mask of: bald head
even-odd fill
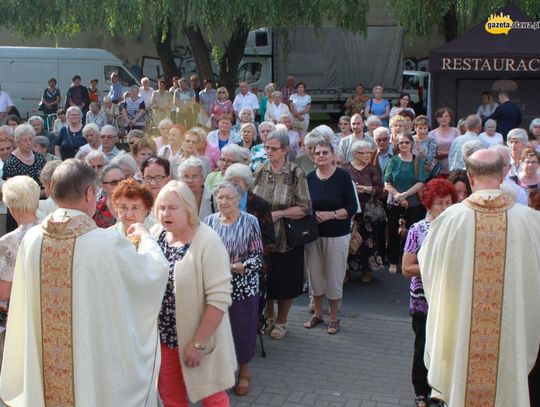
[[[471,185],[474,191],[485,189],[498,189],[503,179],[503,172],[504,162],[500,154],[496,151],[489,149],[482,149],[473,153],[466,161],[466,168],[471,180]]]

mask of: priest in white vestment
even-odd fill
[[[137,241],[138,246],[115,231],[97,228],[91,217],[95,209],[96,174],[83,162],[71,159],[66,161],[55,170],[52,179],[52,196],[60,208],[27,233],[19,249],[13,283],[4,358],[4,367],[0,379],[0,395],[4,402],[13,407],[71,406],[84,407],[157,406],[157,379],[160,361],[157,320],[168,277],[168,264],[159,247],[142,224],[130,227],[130,238]]]
[[[467,160],[467,169],[474,193],[462,203],[452,206],[434,221],[419,254],[419,263],[429,309],[426,332],[425,364],[429,371],[428,380],[436,398],[443,400],[451,407],[474,406],[529,406],[529,392],[527,378],[536,361],[540,342],[540,214],[522,205],[515,204],[510,197],[498,190],[502,179],[502,161],[493,150],[479,150]]]

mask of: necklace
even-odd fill
[[[318,169],[315,171],[317,171],[317,175],[320,180],[324,182],[331,178],[335,171],[335,168],[332,168],[332,170],[329,174],[328,176],[323,177],[323,176],[322,172]]]
[[[26,157],[22,155],[21,151],[17,150],[17,156],[21,161],[30,162],[34,160],[34,153],[32,152],[29,153],[29,156]]]

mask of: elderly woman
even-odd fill
[[[377,239],[378,235],[377,228],[381,226],[364,219],[365,205],[371,198],[380,199],[383,189],[382,173],[379,165],[375,165],[371,164],[372,151],[371,144],[363,140],[353,142],[351,149],[353,157],[352,161],[344,166],[343,169],[348,171],[353,181],[362,211],[354,217],[358,231],[362,237],[363,243],[359,249],[355,254],[351,254],[348,259],[349,271],[362,271],[361,281],[367,283],[371,281],[371,272],[380,270],[382,266],[382,259],[378,251],[380,245]]]
[[[158,156],[167,159],[171,161],[175,158],[181,156],[181,149],[183,141],[183,137],[185,132],[185,128],[180,124],[175,124],[170,127],[168,138],[168,144],[162,146],[158,151]]]
[[[268,162],[259,166],[255,174],[255,185],[253,192],[267,201],[271,207],[277,243],[271,256],[271,268],[268,273],[267,300],[268,317],[270,325],[275,324],[270,334],[272,339],[281,339],[287,334],[287,318],[294,298],[303,293],[304,246],[292,246],[287,243],[284,226],[283,218],[301,219],[311,213],[311,202],[307,182],[304,172],[294,164],[287,161],[289,142],[288,133],[284,130],[272,132],[266,139],[264,146],[267,153]],[[277,299],[278,305],[277,318],[275,312],[274,303]]]
[[[237,133],[232,130],[233,117],[227,114],[224,114],[219,118],[218,123],[218,129],[210,132],[207,137],[207,142],[217,147],[221,150],[225,146],[232,143],[237,143],[240,141],[240,137]]]
[[[142,138],[135,142],[131,148],[131,154],[137,163],[138,167],[141,168],[143,162],[149,158],[155,156],[157,152],[156,147],[154,141],[148,138]]]
[[[10,211],[18,226],[16,229],[0,238],[0,367],[2,364],[2,359],[5,331],[12,283],[16,260],[19,246],[27,231],[39,222],[36,215],[36,211],[38,207],[40,195],[40,187],[34,180],[27,176],[15,176],[7,181],[2,188],[2,200]]]
[[[101,174],[100,179],[102,190],[101,198],[98,198],[96,205],[96,211],[93,218],[97,226],[101,228],[108,228],[114,225],[117,220],[117,213],[112,203],[112,195],[119,183],[127,178],[119,165],[111,164],[104,168]]]
[[[255,171],[258,166],[267,162],[267,158],[266,151],[264,148],[264,143],[266,140],[267,136],[276,130],[276,127],[274,123],[269,121],[265,121],[260,123],[258,127],[259,132],[259,136],[261,140],[261,143],[254,146],[251,149],[252,159],[251,157],[250,167],[252,171]]]
[[[422,203],[428,212],[428,217],[412,225],[409,230],[405,246],[402,263],[403,277],[411,277],[410,290],[409,312],[412,318],[412,328],[415,334],[412,374],[412,381],[416,396],[415,401],[416,406],[428,407],[431,389],[427,380],[427,371],[424,364],[425,333],[428,305],[425,297],[417,255],[428,232],[431,222],[437,218],[442,212],[457,201],[457,191],[451,182],[443,179],[435,179],[427,183],[422,195]]]
[[[39,179],[40,174],[47,161],[44,156],[33,151],[34,143],[35,131],[31,125],[27,124],[21,124],[14,130],[14,138],[16,147],[4,162],[2,179],[6,180],[17,175],[27,175],[33,179],[41,186]]]
[[[272,220],[272,216],[269,204],[263,199],[252,192],[254,181],[253,174],[247,165],[236,163],[227,168],[225,172],[224,180],[229,181],[238,185],[243,193],[240,202],[240,209],[256,217],[258,221],[261,232],[263,245],[263,254],[265,261],[265,271],[268,266],[269,256],[273,250],[275,243],[275,238],[274,225]]]
[[[192,403],[201,400],[204,407],[230,405],[226,391],[235,384],[236,359],[228,312],[231,301],[231,266],[227,251],[218,235],[209,226],[199,223],[195,198],[187,186],[179,181],[172,181],[161,190],[156,199],[155,212],[160,225],[155,226],[152,231],[169,262],[169,277],[158,321],[161,350],[161,364],[158,384],[160,396],[164,407],[183,406],[188,404],[187,397]]]
[[[497,125],[496,121],[492,119],[488,119],[484,125],[484,132],[479,134],[479,138],[490,146],[497,145],[504,145],[504,142],[502,134],[496,132],[496,125]]]
[[[70,158],[74,158],[78,151],[83,145],[87,144],[87,140],[83,137],[82,130],[83,129],[82,122],[82,111],[76,106],[72,106],[68,108],[66,113],[69,124],[61,129],[55,143],[55,155],[61,157],[62,161]]]
[[[42,136],[46,137],[49,141],[48,152],[52,154],[54,153],[54,147],[56,139],[55,135],[53,133],[46,130],[44,120],[39,116],[32,116],[28,119],[28,123],[34,128],[36,137],[38,136]]]
[[[232,281],[232,304],[229,310],[230,319],[239,370],[237,384],[234,389],[235,393],[241,397],[249,393],[249,363],[254,356],[257,330],[259,301],[259,277],[263,264],[262,252],[263,248],[260,229],[257,218],[240,209],[240,203],[242,196],[242,191],[238,185],[225,181],[218,186],[215,195],[220,211],[207,217],[204,222],[214,229],[221,238],[228,252],[230,260],[230,269],[233,276]]]
[[[196,200],[198,210],[199,220],[203,220],[208,216],[217,211],[217,206],[214,206],[212,192],[203,186],[208,173],[208,165],[199,157],[192,156],[181,163],[178,167],[178,178],[182,181],[190,188]]]
[[[119,184],[112,194],[112,204],[118,216],[118,222],[109,228],[117,231],[126,237],[126,232],[131,225],[137,223],[144,224],[149,230],[154,224],[153,220],[148,217],[149,213],[153,206],[154,199],[151,193],[133,179],[126,179]]]
[[[133,145],[138,141],[146,137],[146,133],[142,130],[134,129],[132,130],[131,130],[127,133],[126,138],[129,150],[131,153]]]
[[[60,158],[48,152],[49,142],[49,140],[44,136],[36,136],[34,139],[34,151],[42,155],[46,158],[47,162],[55,160],[60,160]]]
[[[350,122],[351,118],[350,116],[345,115],[340,117],[338,123],[338,127],[340,131],[336,133],[336,137],[340,140],[352,134],[352,130]]]
[[[89,104],[89,110],[86,114],[86,123],[94,123],[100,128],[107,124],[108,124],[106,113],[102,110],[100,102],[94,101]]]
[[[88,165],[94,169],[99,177],[104,168],[109,162],[109,161],[105,154],[100,151],[94,150],[87,154],[84,160]]]
[[[298,130],[301,139],[303,139],[309,127],[310,117],[309,113],[311,109],[311,96],[306,93],[306,87],[304,82],[298,82],[296,85],[296,92],[291,95],[289,99],[289,103],[291,114],[294,118],[293,123],[293,127]]]
[[[169,120],[168,118],[173,107],[173,94],[167,90],[166,83],[164,79],[160,79],[158,82],[158,89],[153,92],[151,96],[150,103],[150,107],[152,111],[153,122],[158,125],[158,128],[164,120]],[[171,123],[172,126],[172,120]]]
[[[227,115],[232,116],[234,113],[233,105],[229,98],[229,93],[225,87],[218,87],[217,90],[217,99],[211,104],[209,114],[212,119],[212,129],[218,129],[218,124],[219,120],[223,115]]]
[[[327,334],[337,334],[340,329],[340,321],[337,316],[343,293],[343,283],[347,267],[347,258],[350,240],[351,219],[357,211],[358,207],[351,177],[347,170],[335,167],[335,159],[333,145],[324,139],[315,146],[314,153],[317,170],[306,176],[312,203],[312,209],[318,222],[319,237],[307,245],[306,250],[311,289],[313,295],[314,309],[314,314],[310,321],[304,324],[305,328],[310,329],[323,322],[322,307],[324,296],[328,298],[330,319],[327,330]]]
[[[213,82],[211,78],[206,78],[203,82],[204,88],[200,91],[198,96],[200,101],[201,107],[208,116],[210,116],[210,109],[212,104],[217,98],[217,91],[213,87]]]
[[[383,98],[383,94],[384,90],[381,85],[376,85],[373,89],[373,98],[369,99],[366,103],[365,110],[365,116],[368,117],[371,115],[377,115],[381,121],[383,126],[387,127],[390,110],[390,104],[388,100]]]
[[[253,110],[249,108],[242,108],[239,113],[239,119],[240,119],[239,123],[235,124],[232,126],[232,130],[236,133],[240,134],[241,127],[243,124],[250,123],[254,123],[254,119]]]
[[[102,110],[105,114],[107,120],[107,124],[114,125],[112,126],[118,127],[118,121],[120,114],[118,104],[112,102],[112,98],[108,95],[103,97],[103,101]]]
[[[155,200],[161,189],[173,178],[171,176],[170,161],[157,157],[152,157],[142,162],[141,170],[144,187],[151,193]]]
[[[295,160],[295,164],[299,166],[304,172],[307,176],[316,169],[314,150],[315,146],[321,141],[325,138],[317,132],[312,131],[307,134],[304,140],[304,145],[305,153],[301,155]]]
[[[44,90],[39,106],[40,106],[39,110],[43,112],[43,114],[48,115],[57,112],[59,108],[61,99],[61,95],[60,91],[57,87],[57,80],[54,78],[50,78],[48,82],[48,87]]]
[[[536,118],[531,121],[529,128],[530,135],[529,140],[529,146],[534,148],[538,151],[540,151],[540,118]]]
[[[139,167],[135,159],[129,154],[120,154],[111,160],[110,163],[119,166],[122,170],[126,178],[134,178],[138,180],[141,180]]]
[[[238,144],[239,146],[247,148],[251,150],[255,145],[259,144],[259,141],[257,137],[256,126],[252,123],[243,123],[240,130],[241,140]]]
[[[540,167],[540,154],[535,149],[531,148],[526,148],[522,153],[520,162],[523,169],[518,175],[519,182],[522,187],[528,192],[533,189],[536,189],[540,187],[540,177],[538,171]]]
[[[209,174],[206,178],[205,183],[205,187],[213,193],[222,180],[225,172],[228,167],[232,164],[241,162],[243,154],[242,151],[242,147],[235,144],[230,144],[222,148],[219,164],[218,170]]]
[[[402,116],[397,115],[390,119],[389,126],[391,134],[390,143],[395,150],[397,150],[397,140],[398,136],[402,134],[407,133],[405,129],[405,121]]]
[[[452,141],[460,135],[459,129],[450,126],[453,117],[453,113],[451,109],[446,107],[443,107],[435,111],[435,117],[438,123],[438,127],[428,133],[428,137],[436,140],[438,148],[437,155],[438,162],[442,165],[440,174],[446,176],[449,174],[448,157]]]
[[[528,136],[525,130],[520,128],[516,128],[509,131],[507,135],[507,144],[511,152],[511,156],[509,176],[516,181],[518,175],[523,169],[521,162],[521,156],[523,152],[528,145]]]
[[[51,179],[55,169],[62,163],[59,159],[54,161],[51,161],[46,164],[41,172],[40,177],[41,184],[43,185],[44,190],[45,200],[40,200],[38,209],[36,213],[38,218],[43,219],[48,215],[56,210],[57,206],[51,196]]]
[[[75,157],[79,159],[84,159],[89,152],[99,149],[101,145],[100,136],[100,129],[97,125],[93,123],[89,123],[84,126],[82,130],[82,134],[88,143],[80,147]]]
[[[367,128],[367,132],[368,134],[371,138],[375,139],[374,133],[373,133],[376,128],[381,127],[382,123],[382,122],[377,116],[373,115],[370,115],[365,121],[365,125]]]
[[[158,152],[164,146],[169,144],[169,132],[172,127],[174,123],[168,118],[164,118],[166,119],[161,120],[157,126],[159,131],[160,136],[154,139]]]
[[[272,101],[268,104],[264,119],[266,121],[271,121],[277,125],[278,120],[281,115],[286,114],[291,115],[289,108],[286,104],[282,102],[282,92],[278,91],[274,91],[272,94]]]
[[[385,188],[388,192],[387,208],[388,220],[388,259],[390,263],[389,271],[394,275],[397,271],[397,267],[400,257],[403,243],[400,238],[398,232],[400,225],[400,219],[404,220],[407,227],[425,217],[425,209],[421,204],[418,193],[423,187],[427,177],[422,159],[412,154],[414,140],[411,135],[399,135],[397,140],[398,154],[389,159],[384,174]]]
[[[129,95],[124,100],[125,107],[122,111],[122,115],[125,128],[128,132],[133,129],[138,129],[143,130],[146,123],[146,106],[144,100],[139,94],[139,86],[134,85],[130,87]]]
[[[207,138],[208,134],[204,128],[196,126],[189,130],[199,135],[199,142],[196,148],[196,155],[201,157],[205,157],[210,164],[212,172],[218,167],[220,155],[220,149],[216,146],[207,142]]]

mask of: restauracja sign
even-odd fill
[[[458,57],[456,58],[442,58],[442,71],[499,71],[522,72],[540,72],[540,58],[489,58],[483,57],[473,58],[475,57],[465,58]]]

